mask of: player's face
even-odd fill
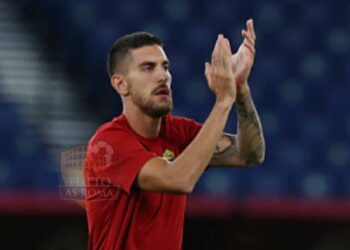
[[[140,108],[143,112],[152,117],[162,117],[171,111],[173,107],[171,84],[172,77],[169,71],[169,62],[163,49],[157,45],[151,45],[131,50],[131,58],[128,67],[128,72],[126,77],[129,87],[129,96],[131,101]]]

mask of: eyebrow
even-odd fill
[[[147,61],[143,62],[137,66],[140,68],[147,66],[152,66],[153,68],[156,64],[156,62],[152,61]],[[168,60],[164,60],[162,63],[162,66],[170,66],[170,62]]]

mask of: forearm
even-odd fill
[[[263,134],[262,126],[257,112],[251,96],[250,90],[248,84],[244,84],[237,92],[237,99],[236,103],[237,107],[238,125],[237,124],[238,132],[237,130],[238,148],[240,158],[245,160],[246,165],[253,165],[261,163],[264,159],[265,153],[265,142]]]
[[[209,164],[211,158],[222,133],[228,118],[230,111],[232,107],[232,103],[216,102],[208,118],[195,138],[191,143],[171,164],[172,166],[168,169],[171,169],[173,178],[185,180],[192,189]]]

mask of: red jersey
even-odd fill
[[[182,248],[182,241],[186,195],[180,195],[142,190],[135,183],[138,174],[143,165],[151,158],[161,156],[171,161],[182,152],[197,134],[202,125],[190,119],[168,115],[163,119],[160,132],[158,137],[150,139],[145,138],[137,134],[130,126],[125,116],[122,114],[99,128],[89,142],[84,167],[84,172],[86,191],[86,205],[89,235],[89,249],[122,250],[126,249],[155,250],[159,249],[178,250]]]

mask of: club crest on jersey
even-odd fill
[[[168,149],[166,149],[163,154],[163,158],[164,158],[169,161],[172,161],[173,160],[175,156],[174,152]]]

